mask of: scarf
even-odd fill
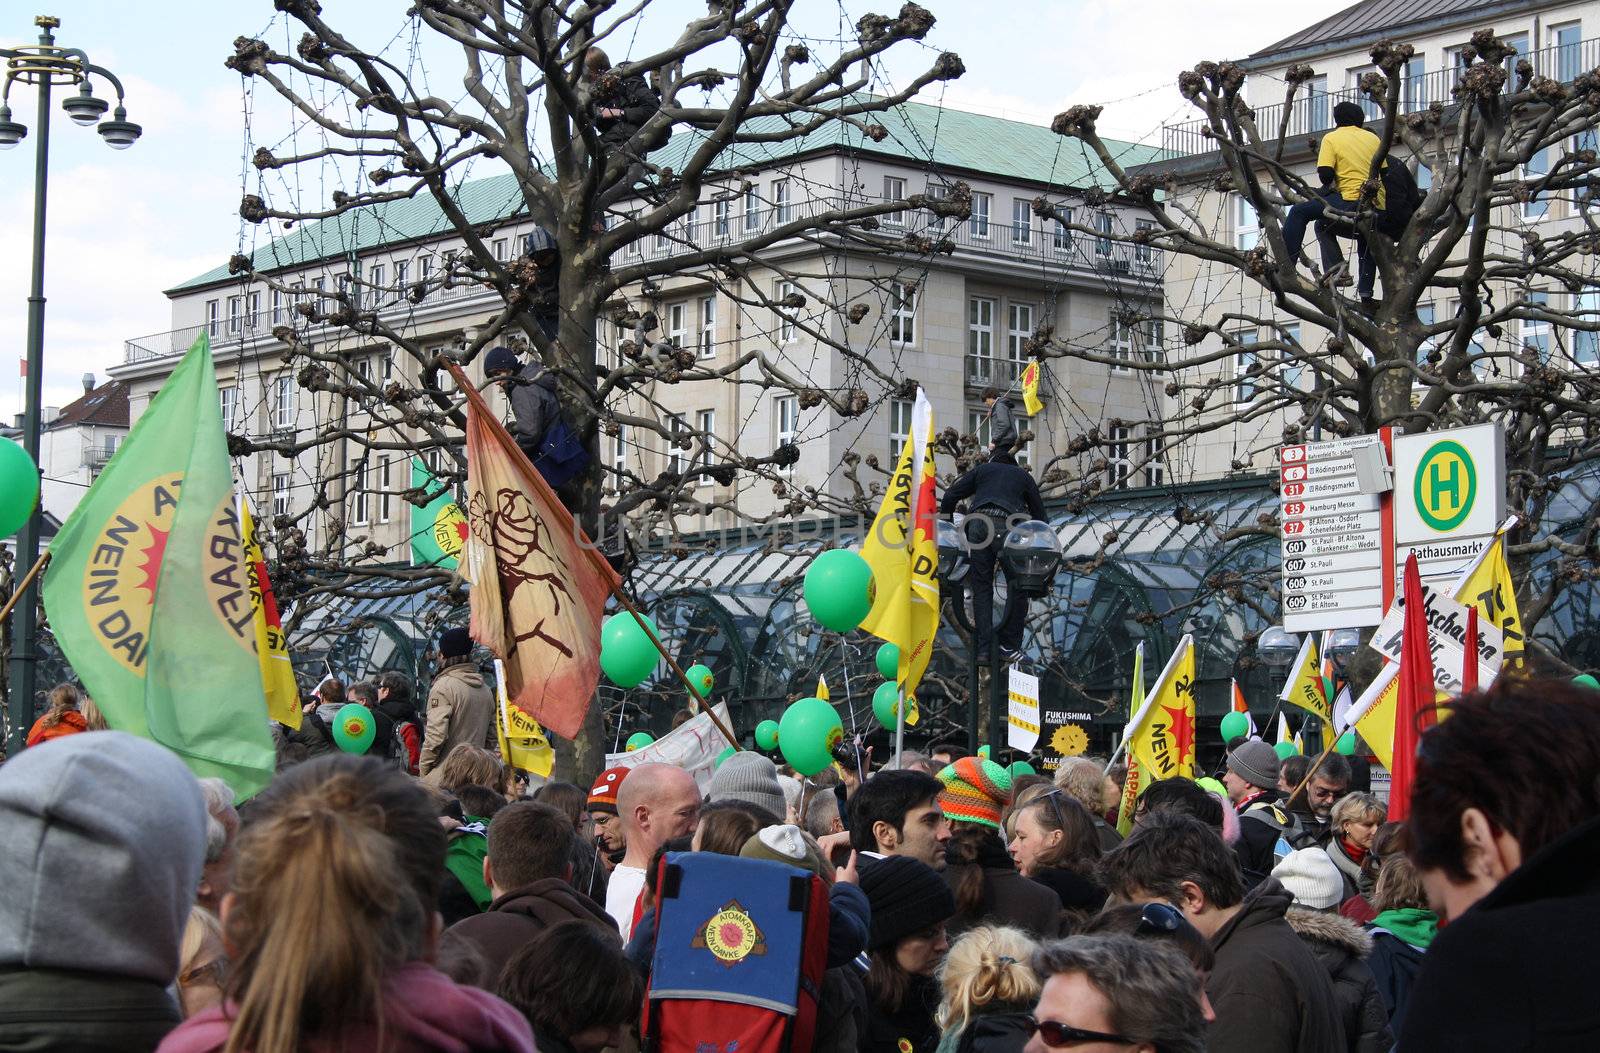
[[[1431,911],[1419,908],[1404,908],[1381,912],[1373,919],[1372,928],[1387,931],[1403,942],[1420,950],[1425,950],[1431,943],[1437,933],[1438,917]]]
[[[1369,850],[1355,845],[1340,835],[1338,841],[1340,848],[1349,859],[1358,866],[1362,864]]]

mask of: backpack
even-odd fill
[[[534,466],[552,489],[558,488],[585,470],[589,462],[589,453],[558,407],[552,422],[547,428],[541,440],[537,456],[532,459]]]
[[[779,862],[703,853],[667,853],[658,871],[656,938],[641,1026],[642,1049],[650,1053],[801,1053],[812,1049],[820,994],[826,966],[829,929],[828,888],[818,876]]]
[[[1379,223],[1380,228],[1395,236],[1402,232],[1422,203],[1424,198],[1408,165],[1401,158],[1390,156],[1382,172],[1382,176],[1385,198],[1385,208]]]

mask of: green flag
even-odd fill
[[[58,644],[112,727],[158,742],[176,752],[198,776],[221,776],[242,798],[255,794],[272,778],[275,758],[255,646],[252,602],[209,343],[203,331],[54,539],[42,594]]]
[[[418,458],[412,457],[411,487],[425,494],[439,492],[425,507],[413,507],[411,532],[413,564],[455,569],[467,535],[467,522],[460,507],[451,495],[449,489],[439,482]]]

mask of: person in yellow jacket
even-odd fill
[[[1307,225],[1315,222],[1325,280],[1342,287],[1351,284],[1347,271],[1339,270],[1346,258],[1334,236],[1338,213],[1353,213],[1359,201],[1362,187],[1372,175],[1371,165],[1381,143],[1377,135],[1363,127],[1365,114],[1359,104],[1347,101],[1337,104],[1332,111],[1336,126],[1323,137],[1319,151],[1317,172],[1323,186],[1318,197],[1290,207],[1282,228],[1290,267],[1299,257]],[[1344,223],[1339,223],[1340,232],[1353,233],[1358,249],[1358,293],[1364,301],[1372,300],[1375,287],[1375,265],[1364,235]],[[1381,211],[1386,205],[1381,180],[1375,206]]]

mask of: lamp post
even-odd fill
[[[30,129],[13,119],[10,103],[11,89],[18,84],[34,85],[37,90],[35,181],[31,284],[28,300],[27,364],[23,446],[37,465],[41,434],[42,353],[45,298],[43,293],[50,103],[54,85],[77,86],[78,92],[63,99],[62,107],[73,121],[84,126],[96,125],[100,135],[115,149],[125,149],[139,138],[142,128],[126,120],[123,86],[113,73],[91,62],[83,50],[58,46],[53,32],[61,23],[55,16],[37,16],[33,23],[41,30],[38,43],[0,51],[6,65],[0,97],[0,149],[10,149],[22,141]],[[36,671],[37,593],[22,597],[16,607],[12,638],[8,756],[15,756],[24,746],[35,698]],[[24,574],[38,559],[43,510],[36,508],[19,535],[15,567],[17,575]],[[110,120],[102,119],[110,104],[94,94],[92,77],[100,77],[113,88],[118,102]]]

